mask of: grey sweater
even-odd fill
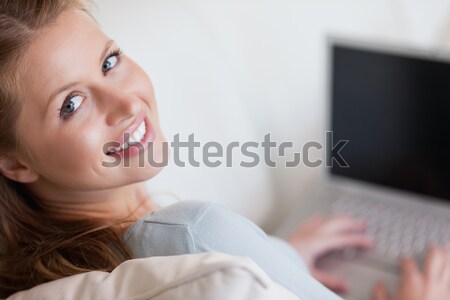
[[[136,258],[190,254],[205,252],[220,252],[237,256],[246,256],[251,258],[266,272],[271,279],[290,290],[303,300],[329,300],[341,299],[311,277],[305,265],[295,250],[288,244],[282,240],[275,237],[266,235],[260,228],[245,218],[232,212],[224,207],[215,203],[196,201],[183,201],[148,213],[135,223],[124,233],[123,238],[126,244]]]

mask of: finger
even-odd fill
[[[443,250],[436,246],[432,246],[427,256],[425,264],[424,273],[425,277],[430,280],[436,279],[439,278],[442,273],[443,268],[445,268],[445,255]]]
[[[447,294],[449,299],[450,297],[450,245],[449,243],[446,247],[447,256],[447,261],[444,275],[445,279],[444,283],[445,282],[447,286]]]
[[[448,246],[444,248],[445,254],[445,258],[446,262],[441,275],[443,282],[449,285],[449,290],[450,288],[450,247]]]
[[[324,222],[321,229],[322,232],[330,234],[342,232],[361,231],[365,230],[367,225],[365,221],[361,219],[357,219],[347,216],[340,215],[332,217]]]
[[[362,234],[347,234],[343,235],[336,235],[323,240],[322,240],[320,245],[321,249],[319,249],[320,254],[335,250],[339,250],[347,248],[360,248],[365,249],[369,248],[373,246],[374,242],[373,238]]]
[[[372,300],[388,300],[390,297],[387,290],[386,286],[381,282],[377,282],[379,283],[376,283],[373,289],[372,296]]]
[[[422,279],[421,274],[416,262],[413,259],[409,258],[404,258],[401,262],[402,270],[403,274],[401,282],[401,287],[404,288],[408,289],[408,288],[420,286],[421,284]]]
[[[309,218],[305,221],[299,224],[296,229],[292,232],[290,236],[295,239],[299,234],[300,236],[303,232],[307,232],[313,229],[320,227],[325,221],[325,219],[321,216],[317,214]]]
[[[315,214],[300,225],[300,227],[302,227],[306,229],[315,229],[321,227],[322,225],[326,220],[322,215],[316,214]]]
[[[312,271],[312,274],[314,278],[315,278],[324,285],[330,289],[338,293],[346,293],[348,290],[348,285],[346,281],[338,277],[326,272],[317,269]]]

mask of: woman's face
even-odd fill
[[[21,65],[21,113],[18,122],[17,133],[21,142],[19,153],[22,159],[36,175],[33,184],[40,183],[64,190],[96,190],[129,184],[150,178],[160,170],[148,164],[148,152],[151,151],[153,159],[158,162],[163,158],[162,146],[164,138],[160,129],[153,88],[150,79],[140,67],[124,54],[118,54],[119,47],[105,35],[94,21],[84,12],[77,10],[65,11],[58,17],[57,22],[41,32],[26,53]],[[145,138],[141,142],[145,148],[141,153],[128,158],[129,167],[124,167],[124,152],[111,155],[105,152],[105,144],[131,136],[136,132],[135,139]],[[120,156],[122,160],[119,166],[112,167],[101,166],[106,162],[117,162]],[[146,167],[139,167],[139,160],[144,160]],[[153,141],[153,148],[147,146],[147,141]],[[144,134],[142,122],[146,125]]]

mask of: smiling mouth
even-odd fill
[[[131,146],[140,143],[144,138],[146,133],[147,127],[146,129],[145,119],[141,121],[141,122],[135,131],[130,135],[126,133],[124,133],[125,138],[129,137],[128,138],[128,139],[122,143],[119,147],[110,147],[106,153],[106,155],[112,155],[120,152],[125,150]]]

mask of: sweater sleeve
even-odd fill
[[[303,300],[332,300],[340,298],[311,277],[306,269],[304,264],[293,248],[285,242],[274,237],[268,236],[257,226],[247,219],[228,210],[226,208],[216,204],[209,204],[200,216],[196,219],[194,223],[190,224],[189,229],[195,252],[221,252],[238,256],[247,256],[254,260],[269,276],[273,280],[289,289]]]

